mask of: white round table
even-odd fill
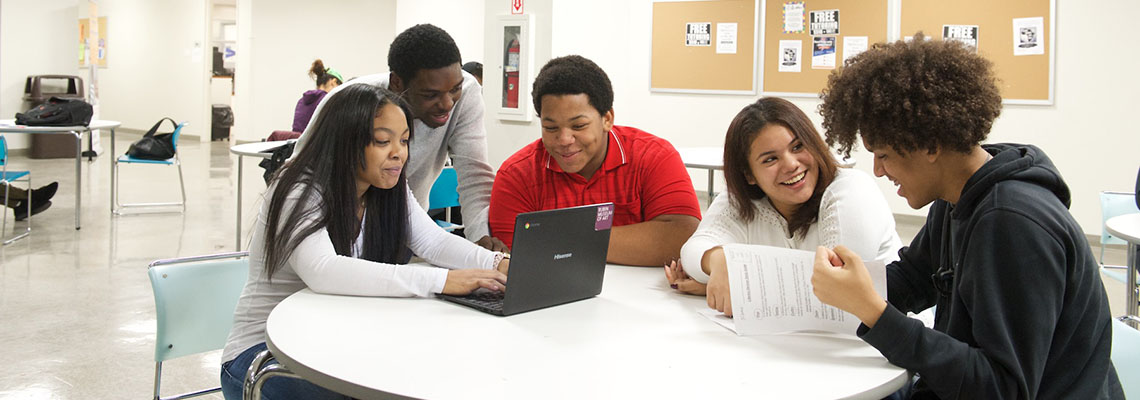
[[[296,140],[294,139],[279,141],[253,142],[234,145],[230,147],[230,152],[238,156],[238,165],[236,186],[236,228],[235,251],[241,251],[242,225],[242,186],[243,164],[242,160],[244,156],[265,159],[272,157],[272,150]]]
[[[1127,255],[1127,269],[1126,290],[1127,294],[1126,311],[1127,316],[1138,316],[1138,309],[1137,286],[1136,276],[1138,267],[1137,252],[1137,245],[1140,245],[1140,213],[1132,213],[1111,218],[1105,222],[1106,230],[1112,235],[1128,242]],[[1137,324],[1131,318],[1125,321],[1135,328]]]
[[[76,148],[76,168],[75,209],[75,229],[79,230],[81,226],[81,206],[82,180],[81,167],[83,154],[82,149],[82,136],[84,132],[90,133],[94,130],[109,129],[111,137],[111,162],[114,163],[114,131],[120,126],[122,122],[109,120],[93,120],[86,126],[35,126],[17,125],[14,119],[0,119],[0,133],[49,134],[69,134],[75,138]],[[113,189],[112,192],[112,211],[115,203]],[[112,188],[115,183],[112,179]]]
[[[603,291],[599,297],[507,317],[497,317],[437,299],[405,299],[318,295],[306,289],[287,298],[274,309],[267,321],[268,348],[281,364],[307,380],[357,398],[377,398],[395,396],[434,399],[489,398],[504,399],[577,398],[775,398],[881,398],[901,388],[908,380],[907,371],[889,364],[879,352],[852,335],[794,334],[741,337],[696,313],[706,307],[704,298],[678,294],[668,287],[661,268],[612,266],[607,267]]]

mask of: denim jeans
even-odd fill
[[[346,399],[350,398],[299,378],[283,377],[274,377],[266,380],[262,387],[261,394],[261,399],[270,400],[295,399]],[[226,400],[242,400],[244,378],[256,355],[267,348],[265,342],[248,348],[232,361],[223,363],[221,373],[221,382],[222,392]],[[276,364],[276,360],[269,362]]]

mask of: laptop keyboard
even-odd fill
[[[504,292],[483,292],[479,293],[474,293],[465,297],[472,302],[484,307],[501,312],[503,306]]]

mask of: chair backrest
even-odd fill
[[[1111,358],[1122,386],[1126,398],[1140,398],[1140,332],[1113,317],[1113,333]]]
[[[1127,244],[1121,239],[1113,237],[1107,230],[1105,223],[1109,218],[1125,214],[1140,212],[1137,206],[1134,193],[1105,191],[1100,193],[1100,198],[1102,218],[1102,233],[1100,243],[1102,247],[1107,244]]]
[[[188,123],[188,121],[182,121],[176,125],[175,129],[171,136],[172,142],[172,147],[176,155],[177,153],[178,141],[181,131]]]
[[[0,165],[6,165],[7,151],[6,138],[2,135],[0,135]]]
[[[453,167],[445,167],[435,182],[434,182],[429,194],[429,209],[434,209],[454,207],[459,206],[459,195],[457,191],[457,173]]]
[[[247,277],[249,268],[247,252],[220,255],[155,261],[148,270],[155,300],[157,327],[155,354],[155,361],[159,362],[188,355],[223,348],[232,325],[233,313]]]

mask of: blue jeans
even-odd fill
[[[295,399],[346,399],[350,398],[299,378],[283,377],[273,377],[267,379],[261,389],[261,399],[270,400]],[[221,382],[222,392],[226,400],[241,400],[242,396],[244,379],[250,366],[257,354],[267,349],[265,342],[248,348],[232,361],[223,363],[221,373]],[[276,360],[269,362],[276,364]]]

